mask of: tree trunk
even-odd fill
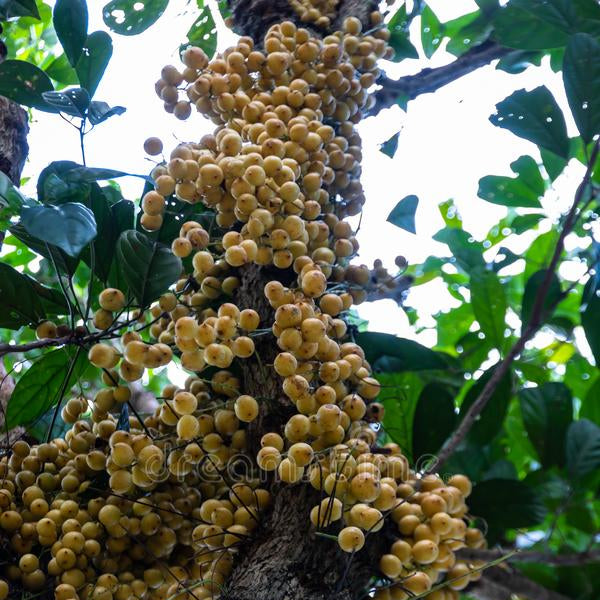
[[[363,595],[373,575],[374,567],[390,542],[383,532],[368,537],[365,549],[353,557],[341,551],[335,540],[316,536],[310,522],[309,512],[321,499],[320,494],[306,481],[296,485],[274,484],[271,489],[273,501],[270,511],[261,516],[261,525],[241,553],[222,596],[224,600],[353,600]],[[262,343],[257,337],[256,352],[258,359],[242,361],[244,391],[261,399],[261,414],[248,428],[248,445],[250,454],[257,452],[261,435],[267,431],[281,431],[285,423],[297,410],[282,393],[280,378],[271,367],[277,351],[272,339],[267,336]],[[286,20],[294,21],[298,26],[307,27],[291,8],[287,0],[231,0],[235,31],[241,34],[251,36],[257,45],[261,45],[263,36],[271,25]],[[241,271],[241,285],[236,295],[236,303],[241,308],[253,308],[260,314],[262,326],[270,327],[275,315],[263,293],[265,284],[275,278],[287,286],[297,276],[290,270],[287,282],[281,270],[249,265]],[[338,14],[331,29],[336,30],[347,16],[356,16],[367,25],[369,13],[376,7],[368,0],[343,0],[338,6]]]

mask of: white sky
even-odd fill
[[[489,174],[511,174],[509,164],[524,153],[539,158],[534,145],[492,125],[488,120],[498,102],[517,89],[547,85],[563,107],[567,107],[561,80],[545,65],[517,76],[485,67],[441,89],[410,102],[407,114],[395,106],[364,122],[360,128],[363,139],[363,179],[367,200],[359,236],[361,261],[370,265],[379,256],[391,267],[397,253],[406,256],[410,264],[421,261],[430,254],[446,255],[448,248],[431,240],[431,236],[444,225],[436,205],[453,197],[463,218],[465,228],[480,239],[507,210],[477,198],[478,179]],[[94,99],[126,106],[127,112],[100,125],[85,138],[88,166],[114,168],[135,173],[147,173],[151,167],[142,149],[143,141],[150,136],[160,136],[168,149],[180,140],[197,140],[213,126],[196,113],[184,123],[165,113],[152,88],[162,66],[169,63],[178,64],[178,48],[195,17],[192,1],[174,0],[156,25],[140,35],[128,38],[113,33],[114,55]],[[30,190],[41,169],[52,160],[81,160],[78,134],[56,115],[35,112],[29,139],[31,151],[24,175],[33,177]],[[417,338],[424,343],[435,344],[435,336],[416,336],[410,330],[404,313],[390,300],[360,306],[359,313],[370,322],[371,329]],[[417,236],[407,233],[386,222],[387,215],[399,200],[409,194],[416,194],[420,200],[417,216]],[[453,301],[433,286],[427,284],[412,291],[408,303],[432,314],[451,306]],[[575,165],[558,182],[561,200],[553,193],[544,205],[555,217],[570,200],[581,170]],[[427,2],[443,22],[478,8],[473,0],[431,0]],[[438,66],[451,61],[453,57],[440,49],[431,60],[408,60],[399,65],[390,65],[388,72],[391,76],[416,72],[425,66]],[[378,145],[401,129],[398,151],[393,161],[378,151]],[[102,0],[90,0],[90,30],[105,29],[101,16]],[[127,178],[119,180],[127,198],[136,199],[141,191],[140,179]],[[219,26],[219,51],[227,47],[233,38]],[[418,30],[418,19],[412,24]]]

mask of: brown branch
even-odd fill
[[[517,562],[540,563],[559,566],[577,566],[588,563],[600,562],[600,550],[589,550],[585,552],[569,554],[554,554],[545,552],[527,551],[523,551],[515,553],[511,550],[505,549],[477,549],[465,548],[458,551],[457,556],[463,560],[492,561],[496,560],[508,555],[507,562]]]
[[[591,155],[586,172],[578,188],[572,205],[567,215],[544,278],[537,292],[532,311],[530,320],[517,341],[512,347],[507,355],[499,364],[477,398],[467,412],[459,425],[425,473],[429,474],[440,470],[464,439],[494,393],[501,380],[509,370],[514,360],[520,355],[526,344],[535,334],[542,324],[545,312],[544,308],[545,301],[564,248],[564,240],[571,232],[577,216],[577,212],[590,182],[594,166],[597,159],[600,145],[598,139]]]
[[[447,65],[435,68],[426,68],[414,75],[404,76],[397,80],[393,80],[383,74],[377,82],[383,87],[374,94],[375,103],[369,112],[370,116],[378,114],[382,110],[390,107],[401,101],[410,101],[423,94],[432,93],[444,86],[506,55],[513,50],[488,40],[474,47]]]

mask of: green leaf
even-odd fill
[[[560,176],[567,164],[568,160],[560,157],[553,153],[542,148],[540,151],[543,165],[551,181],[555,181]]]
[[[0,231],[2,231],[10,225],[12,217],[18,216],[22,207],[31,202],[26,198],[16,189],[11,180],[6,174],[0,171]]]
[[[503,376],[485,407],[473,425],[469,433],[469,439],[483,445],[490,443],[501,430],[512,394],[512,375],[509,371]],[[467,392],[461,405],[459,414],[461,421],[471,406],[477,399],[497,367],[496,365],[485,372]]]
[[[490,117],[490,121],[495,125],[506,129],[519,136],[547,149],[564,158],[569,158],[569,140],[563,115],[553,96],[545,86],[540,86],[530,91],[518,90],[496,105],[496,113]]]
[[[88,18],[88,12],[87,5],[85,0],[57,0],[53,13],[53,22],[55,31],[68,59],[70,64],[75,67],[80,57],[87,38]]]
[[[448,365],[441,355],[412,340],[401,338],[388,334],[375,332],[356,333],[355,340],[363,349],[368,360],[374,369],[387,370],[395,372],[408,371],[415,371],[433,369],[446,369]],[[390,369],[383,369],[387,365],[391,365]]]
[[[0,262],[0,327],[11,329],[17,329],[21,326],[39,322],[45,317],[45,312],[40,298],[36,292],[30,278],[20,273],[5,263]]]
[[[454,347],[463,336],[468,333],[470,328],[474,321],[474,316],[472,306],[467,303],[464,303],[446,312],[442,312],[435,315],[437,335],[437,346],[443,348]]]
[[[486,176],[479,180],[479,197],[491,203],[512,207],[541,208],[540,200],[546,191],[546,185],[540,173],[538,165],[531,156],[522,156],[511,164],[511,169],[518,176],[514,178],[503,176]]]
[[[79,203],[67,202],[58,206],[47,205],[28,208],[24,208],[21,214],[21,223],[29,234],[49,244],[57,246],[70,256],[77,257],[81,251],[97,234],[94,216],[91,210]]]
[[[544,219],[546,215],[542,213],[531,213],[524,215],[518,215],[511,221],[510,226],[514,233],[518,235],[537,227],[540,221]]]
[[[19,425],[25,425],[31,423],[59,401],[59,394],[71,365],[75,361],[70,376],[66,382],[65,390],[68,392],[78,381],[89,364],[85,353],[70,347],[65,347],[45,354],[28,368],[17,382],[8,404],[6,419],[6,426],[11,429]]]
[[[34,65],[21,60],[6,60],[0,64],[0,95],[4,96],[21,105],[35,108],[49,112],[56,112],[53,108],[48,106],[42,96],[42,92],[54,90],[50,79],[46,73]]]
[[[535,51],[515,50],[502,57],[495,68],[512,74],[517,74],[524,71],[533,64],[539,65],[543,54]]]
[[[471,271],[470,283],[471,301],[473,312],[484,334],[496,348],[500,349],[504,346],[505,317],[507,305],[504,289],[496,273],[490,270],[480,267]]]
[[[566,448],[566,461],[567,469],[571,477],[575,479],[579,479],[590,473],[600,468],[600,427],[594,423],[586,419],[581,419],[572,423],[569,428],[567,433]]]
[[[155,300],[173,284],[181,274],[182,268],[181,260],[177,257],[166,247],[152,242],[143,234],[133,230],[122,232],[117,243],[116,254],[120,270],[131,292],[139,305],[145,307]]]
[[[407,19],[406,6],[402,5],[393,16],[388,23],[388,28],[390,32],[390,37],[388,43],[394,51],[393,62],[399,62],[406,58],[418,59],[418,53],[416,49],[409,39],[409,33],[407,30]]]
[[[600,425],[600,379],[599,377],[589,389],[582,403],[579,413],[580,418],[584,418],[593,422],[597,425]]]
[[[542,522],[546,514],[546,510],[539,494],[523,482],[510,479],[490,479],[476,484],[468,500],[471,514],[484,519],[487,523],[491,539],[489,543],[494,543],[503,531],[510,528],[520,528],[533,526]]]
[[[425,5],[421,13],[421,40],[424,52],[427,58],[431,58],[437,49],[438,49],[443,38],[443,28],[438,18],[428,5]]]
[[[60,112],[73,116],[81,118],[85,117],[90,101],[89,93],[84,89],[80,88],[74,88],[69,90],[59,91],[54,91],[44,92],[42,96],[46,103]]]
[[[49,65],[44,68],[44,70],[49,77],[61,84],[66,85],[75,85],[79,83],[76,71],[74,69],[70,64],[66,55],[63,53],[52,61]]]
[[[564,465],[566,433],[573,419],[573,400],[569,388],[561,382],[550,382],[538,387],[524,388],[518,392],[522,417],[529,438],[535,448],[543,466],[547,467]]]
[[[103,7],[102,13],[104,22],[110,29],[119,34],[124,35],[136,35],[146,30],[158,20],[165,10],[168,4],[168,0],[112,0]]]
[[[393,158],[397,150],[400,132],[398,132],[393,135],[387,140],[380,145],[380,151],[384,154],[391,158]]]
[[[413,195],[410,195],[400,200],[388,216],[387,221],[411,233],[416,233],[415,220],[415,215],[419,201],[417,196]]]
[[[555,227],[549,231],[536,237],[525,253],[526,264],[523,276],[523,281],[525,281],[533,275],[537,271],[545,269],[549,266],[553,253],[554,253],[559,234]]]
[[[19,17],[32,17],[36,19],[40,19],[40,15],[35,0],[0,0],[0,20],[7,20]]]
[[[77,165],[61,174],[61,179],[66,182],[86,182],[86,183],[105,180],[113,179],[125,176],[132,176],[141,178],[148,181],[150,177],[143,175],[138,175],[107,168],[100,168],[86,167]]]
[[[414,416],[413,425],[413,460],[415,461],[427,455],[433,455],[437,453],[453,430],[456,422],[456,415],[454,409],[454,398],[445,385],[434,382],[425,386],[419,397]]]
[[[600,290],[597,284],[595,277],[591,277],[584,288],[581,307],[581,322],[587,340],[594,356],[596,366],[600,366]]]
[[[106,102],[98,101],[91,101],[88,112],[88,118],[91,124],[96,125],[104,121],[113,116],[123,114],[126,110],[126,108],[122,106],[118,106],[110,107]]]
[[[584,141],[589,143],[600,130],[600,43],[588,34],[581,33],[573,36],[570,40],[564,57],[563,68],[563,78],[569,104],[579,131]]]
[[[451,253],[456,261],[457,265],[467,273],[476,268],[485,266],[483,255],[483,248],[482,244],[473,239],[469,233],[461,229],[454,227],[447,227],[437,232],[433,237],[434,240],[446,244],[449,248]]]
[[[112,41],[110,37],[106,32],[100,31],[96,31],[87,36],[83,50],[75,67],[81,86],[85,88],[89,93],[90,97],[93,97],[112,55]]]
[[[187,34],[187,42],[180,47],[180,52],[191,46],[196,46],[202,48],[209,58],[215,54],[217,45],[217,29],[209,7],[205,6],[201,8],[200,15],[192,25]]]
[[[41,443],[45,442],[49,430],[54,420],[54,423],[52,431],[52,439],[64,438],[66,433],[71,429],[71,424],[65,423],[59,411],[55,419],[54,418],[55,413],[55,409],[51,408],[38,418],[26,428],[28,434]],[[122,405],[127,407],[127,404]]]
[[[527,281],[523,295],[521,317],[524,329],[528,325],[532,317],[532,313],[538,292],[547,274],[547,270],[542,270],[533,274]],[[560,298],[561,294],[561,286],[557,276],[553,273],[550,284],[542,305],[542,322],[544,322],[550,317]]]

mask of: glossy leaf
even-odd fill
[[[512,376],[510,372],[503,376],[491,397],[470,430],[469,437],[474,441],[482,445],[490,443],[501,430],[512,394]],[[472,405],[477,399],[497,367],[494,366],[483,374],[468,391],[460,407],[459,417],[462,419]]]
[[[86,167],[78,165],[62,174],[62,179],[67,182],[90,182],[106,180],[127,176],[139,177],[148,180],[148,177],[144,175],[137,175],[118,170],[106,168],[102,168]]]
[[[47,74],[33,64],[20,60],[6,60],[0,64],[0,95],[4,96],[21,105],[31,107],[50,112],[56,112],[54,108],[48,106],[41,95],[45,92],[53,90],[53,86]]]
[[[524,328],[528,325],[531,319],[537,296],[546,276],[547,270],[542,270],[535,273],[528,279],[523,296],[521,316]],[[541,322],[545,322],[551,315],[561,296],[561,286],[557,276],[553,273],[547,292],[541,305]]]
[[[372,332],[357,333],[354,340],[362,347],[365,352],[367,359],[375,369],[385,364],[382,360],[384,357],[393,359],[391,371],[395,372],[408,371],[415,371],[431,369],[445,369],[447,364],[441,355],[411,340],[384,333]]]
[[[78,381],[89,364],[85,352],[79,352],[72,347],[65,347],[44,354],[41,358],[35,361],[18,380],[8,404],[6,419],[8,428],[31,423],[59,401],[60,389],[64,386],[67,393]],[[70,376],[67,380],[67,374],[70,369],[72,361],[75,361]]]
[[[85,0],[57,0],[53,13],[53,23],[56,33],[68,59],[70,64],[74,67],[77,63],[80,57],[87,38],[88,18],[88,12],[87,5]]]
[[[561,382],[550,382],[538,387],[526,388],[519,391],[519,396],[522,418],[530,440],[534,446],[544,467],[559,466],[564,466],[566,433],[573,419],[573,401],[570,390]]]
[[[57,206],[48,205],[25,208],[21,214],[21,223],[28,233],[40,240],[61,248],[68,256],[77,257],[81,251],[97,234],[94,216],[91,210],[79,203],[68,202]]]
[[[157,21],[165,10],[168,4],[168,0],[112,0],[103,7],[102,12],[104,23],[113,31],[122,35],[136,35],[141,33],[147,29]]]
[[[496,348],[502,349],[504,343],[505,317],[507,305],[504,289],[498,277],[494,271],[479,267],[472,271],[470,279],[471,303],[473,312],[484,334]]]
[[[572,478],[579,479],[595,471],[600,468],[600,427],[594,423],[586,419],[581,419],[572,423],[569,428],[567,433],[566,448],[566,459],[567,469]]]
[[[417,196],[413,195],[410,195],[400,200],[388,216],[387,221],[411,233],[416,233],[415,220],[415,215],[419,201]]]
[[[541,208],[540,200],[546,191],[546,185],[540,173],[539,168],[534,159],[529,156],[522,156],[511,164],[511,168],[517,177],[495,176],[486,176],[479,180],[479,197],[491,203],[512,207]]]
[[[40,19],[40,15],[35,0],[0,0],[0,20],[7,20],[19,17],[32,17],[36,19]]]
[[[119,268],[133,296],[140,306],[147,306],[169,288],[177,279],[181,273],[182,267],[181,260],[172,254],[170,250],[164,246],[152,242],[143,234],[136,231],[130,230],[122,233],[118,240],[116,252]]]
[[[126,108],[122,106],[117,106],[111,107],[108,103],[100,101],[91,101],[88,111],[88,119],[92,125],[96,125],[106,120],[110,117],[123,114],[126,110]]]
[[[89,93],[90,97],[93,97],[112,55],[112,41],[110,37],[106,32],[100,31],[96,31],[87,36],[81,55],[75,67],[81,86],[85,88]]]
[[[565,158],[569,157],[569,140],[563,115],[558,105],[549,90],[543,85],[530,91],[518,90],[496,105],[496,113],[490,117],[490,121],[495,125],[509,130],[513,133]]]
[[[415,460],[426,455],[435,455],[452,432],[455,426],[456,416],[454,409],[454,398],[445,385],[436,382],[426,385],[419,396],[414,416],[413,425],[413,456]]]
[[[580,133],[585,142],[590,142],[596,134],[600,133],[600,43],[589,34],[579,33],[570,39],[564,58],[563,67],[563,77],[568,100],[574,118]]]
[[[36,323],[45,317],[45,312],[40,298],[36,292],[30,278],[6,264],[0,262],[0,327],[11,329],[17,329],[21,326]]]
[[[86,114],[90,101],[89,93],[84,89],[80,88],[74,88],[69,90],[59,91],[54,91],[44,92],[42,96],[46,103],[54,108],[58,111],[75,117],[84,118]]]

